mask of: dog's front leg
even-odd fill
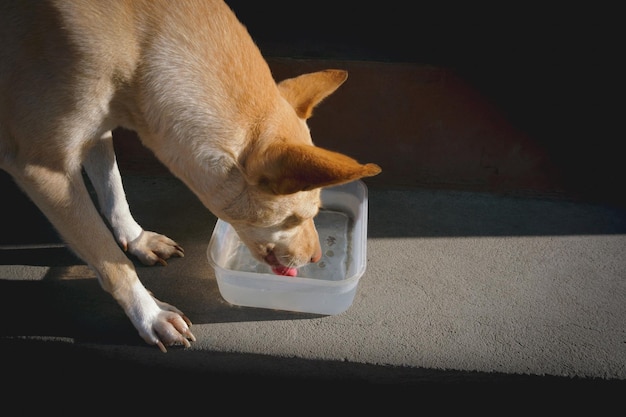
[[[17,182],[48,218],[71,248],[94,269],[102,287],[114,297],[130,319],[142,338],[149,344],[157,345],[164,352],[166,346],[177,344],[190,345],[189,340],[196,340],[189,328],[191,323],[182,312],[170,305],[154,298],[140,282],[133,264],[116,243],[107,226],[99,214],[90,197],[79,169],[75,169],[69,172],[63,167],[58,167],[32,164],[19,169],[10,170]]]
[[[158,264],[167,265],[165,260],[173,256],[184,257],[184,251],[175,241],[163,235],[145,230],[137,223],[131,214],[124,191],[121,177],[115,157],[111,131],[109,131],[89,150],[84,160],[84,167],[96,192],[101,211],[109,223],[118,242],[122,248],[138,258],[143,264],[150,265]]]

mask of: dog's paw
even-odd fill
[[[162,352],[167,353],[166,347],[177,345],[182,345],[186,348],[192,347],[190,342],[195,342],[196,338],[190,330],[191,322],[184,314],[170,311],[162,311],[159,315],[157,320],[153,327],[154,331],[153,336],[149,342],[156,345]]]
[[[167,352],[166,347],[180,345],[188,348],[196,339],[190,329],[192,324],[182,311],[167,303],[160,301],[137,280],[131,286],[124,291],[119,292],[117,299],[124,308],[128,316],[143,340],[150,345],[156,345],[163,352]]]
[[[148,344],[155,345],[163,352],[167,352],[167,347],[179,345],[189,348],[196,339],[190,329],[192,325],[191,321],[177,308],[167,303],[160,301],[150,294],[156,303],[158,310],[152,317],[151,322],[146,323],[146,328],[138,327],[140,335]]]
[[[139,261],[146,265],[154,265],[156,264],[167,265],[166,260],[173,256],[184,257],[184,249],[174,241],[166,236],[149,231],[142,231],[138,237],[126,245],[125,250],[139,259]]]

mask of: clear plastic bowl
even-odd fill
[[[217,220],[207,251],[208,262],[214,267],[218,287],[223,298],[234,305],[330,315],[342,313],[350,307],[354,299],[359,281],[366,269],[367,217],[368,202],[367,187],[360,179],[350,183],[321,189],[322,208],[315,220],[322,248],[322,257],[319,262],[300,268],[296,277],[283,276],[272,273],[269,267],[254,260],[230,224],[221,220]]]

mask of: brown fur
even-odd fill
[[[194,339],[188,318],[178,309],[153,297],[141,284],[125,250],[146,264],[165,263],[171,256],[183,256],[183,249],[168,237],[142,229],[129,212],[113,150],[111,131],[120,126],[136,131],[144,144],[219,217],[231,223],[257,259],[295,268],[320,258],[320,245],[313,221],[320,205],[320,188],[378,174],[381,168],[314,146],[306,122],[315,107],[347,79],[345,70],[320,71],[275,83],[262,55],[243,26],[221,0],[115,0],[1,0],[0,5],[0,92],[0,167],[10,173],[53,224],[71,248],[95,270],[102,287],[116,299],[146,342],[161,347],[177,344],[189,345]],[[96,189],[100,211],[93,204],[81,177],[83,168]]]

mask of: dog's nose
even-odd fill
[[[320,251],[316,251],[314,255],[311,258],[311,263],[317,263],[321,258],[321,249]]]

